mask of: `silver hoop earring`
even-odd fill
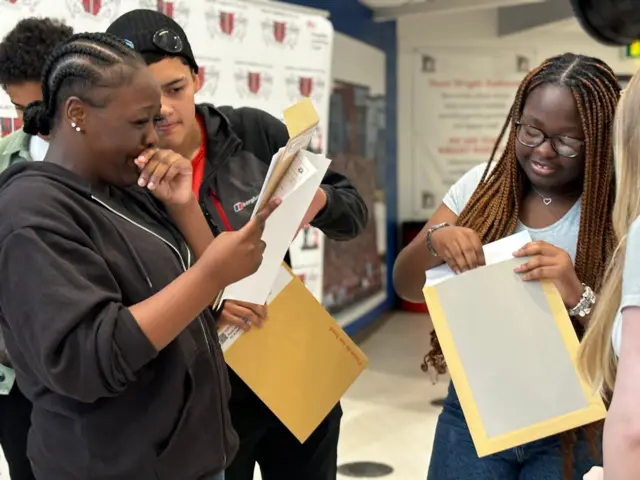
[[[77,126],[78,125],[74,122],[72,122],[70,126],[76,130],[76,132],[81,132],[81,127]]]

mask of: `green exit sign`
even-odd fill
[[[640,40],[636,41],[631,44],[627,46],[627,50],[626,53],[627,57],[636,58],[640,58]]]

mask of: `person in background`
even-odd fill
[[[617,244],[594,314],[579,350],[578,363],[585,377],[610,405],[605,422],[603,443],[604,459],[604,470],[595,469],[587,479],[626,480],[640,480],[640,410],[637,405],[640,394],[640,195],[638,188],[640,181],[640,132],[638,128],[640,121],[640,76],[636,73],[625,89],[618,108],[614,125],[614,141],[617,191],[613,213],[613,222]]]
[[[171,151],[158,148],[155,124],[161,112],[161,90],[138,54],[115,37],[100,32],[74,35],[53,50],[42,73],[43,100],[29,104],[24,115],[26,133],[50,136],[50,145],[43,162],[18,162],[0,175],[0,267],[6,278],[0,285],[0,322],[21,388],[33,403],[32,426],[29,434],[28,451],[37,480],[223,480],[226,460],[235,454],[238,441],[228,410],[230,387],[210,305],[223,288],[257,271],[266,245],[261,240],[266,219],[279,203],[276,199],[240,230],[214,237],[192,191],[191,162]]]
[[[425,300],[422,294],[426,271],[445,262],[456,274],[484,265],[482,245],[505,237],[517,231],[527,230],[534,240],[515,253],[515,257],[531,257],[515,271],[526,281],[548,279],[556,285],[579,335],[583,332],[604,276],[607,261],[615,246],[611,216],[615,191],[611,127],[621,89],[611,68],[599,59],[567,53],[547,60],[525,77],[518,89],[515,100],[488,164],[476,166],[454,184],[420,234],[400,253],[394,268],[394,285],[400,297],[416,302]],[[459,480],[467,478],[495,480],[579,479],[600,461],[600,425],[594,425],[548,438],[497,454],[478,459],[454,386],[450,385],[449,393],[438,421],[428,476],[429,480]],[[427,361],[441,373],[444,369],[444,358],[435,337]],[[508,135],[505,150],[496,163],[493,158],[506,131]]]
[[[191,159],[194,171],[193,189],[214,231],[238,230],[249,220],[272,158],[288,142],[288,132],[284,124],[266,112],[253,108],[215,107],[209,104],[195,104],[194,94],[202,87],[198,74],[199,69],[186,34],[172,18],[151,10],[134,10],[118,18],[106,31],[121,38],[143,55],[152,74],[160,84],[163,92],[161,120],[157,123],[161,145]],[[231,408],[233,423],[240,437],[240,451],[226,470],[227,480],[252,480],[256,463],[261,467],[263,480],[334,480],[337,475],[337,448],[342,411],[339,403],[305,443],[301,444],[234,372],[230,370],[232,389]],[[359,234],[365,227],[368,217],[367,208],[355,189],[345,177],[329,170],[303,221],[320,229],[331,239],[348,240]],[[267,313],[266,306],[226,301],[219,315],[218,322],[237,325],[245,330],[261,324]]]
[[[21,123],[25,109],[30,103],[42,99],[42,94],[40,81],[42,69],[46,59],[56,45],[73,35],[73,28],[51,18],[27,18],[20,21],[4,38],[0,44],[0,84],[9,97],[16,110],[17,116]],[[46,139],[38,135],[29,135],[20,129],[0,140],[0,172],[17,161],[24,160],[42,161],[47,149]]]
[[[41,82],[41,73],[47,57],[57,44],[69,38],[73,33],[72,28],[58,21],[48,18],[27,18],[19,22],[4,38],[0,44],[0,84],[7,94],[15,107],[18,118],[22,122],[24,109],[31,103],[42,98]],[[26,452],[27,435],[30,425],[31,405],[14,382],[15,378],[2,336],[0,334],[0,362],[3,370],[0,374],[0,442],[13,480],[26,480],[34,478]],[[17,161],[26,160],[43,160],[48,145],[45,139],[37,135],[30,135],[20,129],[0,139],[0,172]]]

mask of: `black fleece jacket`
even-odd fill
[[[32,425],[27,450],[38,480],[196,480],[224,469],[235,454],[239,440],[232,426],[227,405],[230,394],[227,372],[218,341],[214,339],[215,325],[210,309],[205,310],[175,340],[158,353],[127,308],[148,298],[179,276],[192,261],[188,247],[159,204],[143,189],[112,189],[98,194],[85,181],[63,168],[47,162],[26,162],[12,166],[0,176],[0,266],[5,278],[0,284],[0,323],[21,389],[33,404]]]
[[[208,214],[214,231],[238,230],[250,219],[253,207],[265,178],[272,158],[280,148],[285,146],[289,138],[286,126],[280,121],[262,110],[246,107],[236,109],[231,107],[216,108],[208,104],[199,104],[196,112],[204,121],[206,132],[206,159],[204,179],[200,189],[200,197],[203,209]],[[368,212],[365,203],[345,176],[329,169],[323,180],[321,187],[327,195],[327,205],[311,224],[321,230],[332,240],[349,240],[360,234],[368,222]]]

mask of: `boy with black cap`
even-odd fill
[[[288,141],[288,133],[284,124],[266,112],[252,108],[215,107],[208,104],[195,104],[194,96],[201,86],[196,62],[187,37],[182,28],[171,18],[153,10],[133,10],[118,18],[107,30],[141,53],[161,86],[163,94],[161,119],[158,124],[161,147],[171,149],[192,160],[194,189],[215,233],[224,230],[237,230],[248,221],[266,175],[271,158]],[[240,437],[240,451],[225,473],[227,480],[252,480],[256,461],[260,466],[264,480],[336,480],[339,427],[342,413],[339,403],[305,443],[301,444],[240,379],[230,370],[233,391],[230,406],[234,425]],[[342,175],[329,170],[303,221],[320,229],[331,239],[348,240],[360,233],[366,225],[368,214],[365,204],[349,181]],[[238,325],[245,329],[258,326],[266,316],[266,307],[237,302],[225,302],[218,321]]]

